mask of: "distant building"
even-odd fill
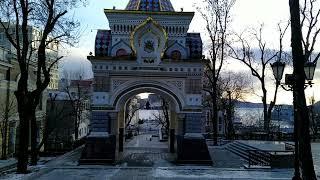
[[[47,109],[47,113],[48,127],[52,132],[45,145],[45,150],[50,151],[54,151],[67,150],[72,148],[72,144],[75,140],[75,127],[76,115],[80,112],[80,120],[78,128],[78,139],[85,137],[89,133],[90,115],[89,111],[90,109],[90,98],[92,93],[93,79],[81,80],[71,80],[61,79],[59,86],[59,90],[51,90],[48,92]],[[79,103],[81,107],[79,109],[76,107]]]
[[[224,115],[222,111],[219,111],[218,114],[218,123],[217,121],[218,135],[220,136],[224,136],[226,132],[226,120]],[[205,125],[205,129],[207,133],[212,133],[213,131],[213,122],[212,122],[210,110],[206,109],[204,111]]]
[[[273,127],[274,131],[278,131],[290,133],[293,133],[294,112],[293,107],[294,106],[287,105],[279,105],[274,107],[271,116],[271,126]]]
[[[15,68],[13,67],[18,67],[18,63],[14,60],[16,56],[16,50],[6,36],[4,32],[4,30],[1,25],[0,28],[0,47],[4,49],[9,53],[11,53],[13,58],[11,64],[13,65],[12,74],[12,78],[18,79],[19,68]],[[59,43],[57,42],[53,42],[48,45],[48,46],[46,54],[47,62],[48,66],[55,61],[58,57],[59,47]],[[36,49],[39,45],[40,41],[38,40],[40,39],[42,35],[42,31],[34,27],[28,25],[29,39],[32,40],[31,48]],[[59,74],[58,71],[58,63],[55,63],[51,69],[50,73],[51,77],[50,83],[48,87],[48,89],[57,89],[58,87]],[[37,70],[35,65],[36,65],[37,60],[36,55],[36,51],[32,54],[30,62],[30,71],[35,72]],[[9,25],[9,31],[14,32],[15,30],[15,26],[13,23],[10,27]],[[32,80],[35,80],[35,76],[34,78],[30,72],[30,76]]]
[[[3,26],[0,26],[0,95],[1,93],[0,103],[5,105],[13,101],[16,103],[15,100],[14,92],[17,88],[17,84],[20,78],[20,72],[19,65],[17,61],[17,57],[16,50],[8,39],[4,32]],[[9,121],[8,142],[8,154],[14,154],[16,149],[18,148],[18,135],[19,117],[17,112],[15,109],[15,113],[9,117],[10,123]],[[43,121],[45,117],[46,109],[46,92],[45,90],[36,111],[36,117],[38,129],[38,143],[42,138],[42,134],[41,132],[44,126]],[[31,56],[29,66],[29,78],[28,85],[30,89],[34,89],[36,85],[36,77],[35,73],[37,70],[36,63],[37,65],[36,50]],[[42,32],[36,28],[28,25],[29,38],[32,42],[30,48],[35,49],[39,46],[39,40],[42,35]],[[56,60],[58,56],[59,44],[55,42],[49,44],[46,54],[48,66]],[[57,89],[59,76],[58,75],[58,64],[54,64],[50,71],[51,78],[50,83],[47,89]],[[8,25],[9,31],[13,33],[16,29],[15,25],[9,25],[6,23],[3,24]],[[3,110],[1,113],[5,113]],[[0,142],[0,147],[2,144]]]

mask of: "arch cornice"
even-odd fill
[[[127,100],[129,98],[140,93],[146,92],[162,94],[168,97],[175,103],[176,107],[176,111],[182,111],[185,105],[185,101],[183,97],[184,97],[181,91],[178,89],[165,83],[164,81],[158,80],[160,81],[154,80],[146,80],[142,81],[130,81],[125,83],[114,92],[110,100],[110,104],[117,110],[120,110],[121,108]]]

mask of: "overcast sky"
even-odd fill
[[[264,25],[264,36],[272,48],[276,46],[278,40],[276,35],[277,31],[277,23],[281,21],[286,22],[289,18],[289,9],[288,0],[237,0],[232,13],[233,23],[232,28],[234,31],[239,33],[248,28],[257,28],[262,22]],[[74,16],[81,22],[82,28],[82,36],[79,44],[70,50],[66,55],[64,66],[70,69],[75,69],[81,66],[91,69],[91,64],[85,59],[90,52],[94,52],[94,44],[96,32],[97,29],[109,29],[108,21],[104,13],[103,9],[110,9],[114,6],[118,9],[124,9],[129,0],[88,0],[88,6],[79,8],[75,11]],[[195,2],[199,4],[203,0],[171,0],[172,3],[176,11],[180,11],[180,8],[184,8],[184,11],[195,11]],[[198,32],[202,33],[202,38],[207,39],[202,21],[197,12],[189,29],[190,32]],[[315,93],[320,90],[320,78],[316,78],[314,87],[307,90],[307,99],[314,94],[317,100],[320,100],[320,93]],[[278,101],[280,103],[292,104],[292,93],[290,92],[280,91]],[[242,71],[246,69],[239,69],[240,66],[238,62],[232,62],[227,65],[225,69]],[[247,98],[249,101],[260,102],[262,99],[258,96],[251,96]],[[289,48],[289,35],[286,39],[286,48]],[[317,77],[320,77],[320,72],[315,73]],[[288,69],[286,73],[291,73]],[[268,98],[271,99],[271,93]],[[87,76],[91,76],[90,72]]]

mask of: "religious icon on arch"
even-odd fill
[[[144,45],[144,50],[145,52],[150,53],[155,51],[154,42],[151,40],[147,40]]]

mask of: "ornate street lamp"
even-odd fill
[[[272,70],[274,75],[277,82],[278,83],[280,83],[283,76],[285,65],[285,63],[284,62],[276,61],[275,63],[271,64]]]
[[[285,84],[281,83],[281,80],[283,76],[285,65],[285,63],[284,62],[276,61],[275,63],[271,64],[271,67],[275,78],[277,82],[277,83],[281,84],[281,85],[284,89],[288,91],[292,91],[292,87],[294,83],[294,79],[293,74],[286,74],[285,77]],[[312,81],[314,77],[316,67],[316,63],[312,62],[306,62],[304,68],[305,74],[305,78],[307,82],[305,88],[309,86],[312,87]],[[284,85],[290,86],[289,87],[289,89],[284,87]]]
[[[309,85],[312,86],[312,81],[314,77],[316,67],[316,63],[312,62],[308,62],[306,63],[305,64],[304,69],[306,77],[306,81],[307,80]]]
[[[287,91],[293,91],[295,84],[295,79],[294,74],[286,74],[285,77],[285,83],[281,83],[282,76],[284,71],[285,63],[281,63],[279,60],[271,65],[277,84],[281,85],[282,88]],[[301,180],[300,176],[299,157],[299,150],[298,145],[299,147],[298,136],[298,122],[296,118],[296,115],[293,116],[295,117],[294,124],[294,132],[295,150],[295,154],[294,152],[295,157],[294,168],[295,166],[295,171],[294,175],[293,180]],[[308,86],[312,87],[312,81],[314,77],[316,67],[316,63],[308,61],[309,62],[306,62],[304,66],[305,76],[305,80],[307,81],[305,84],[305,88],[309,87]],[[295,102],[292,103],[295,104]]]

